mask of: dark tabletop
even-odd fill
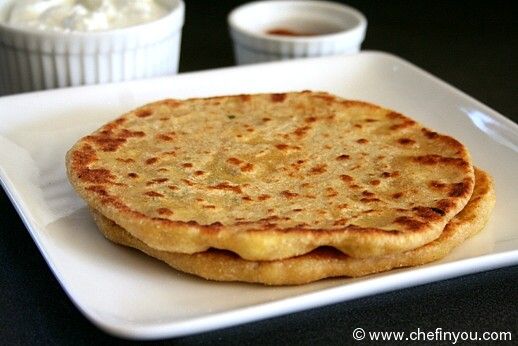
[[[177,344],[355,344],[351,331],[358,327],[371,331],[434,331],[438,328],[448,331],[512,331],[513,344],[518,344],[518,266],[515,266],[373,296],[222,330],[159,342]],[[511,9],[512,1],[475,2],[471,1],[398,1],[353,0],[346,2],[364,13],[369,21],[367,36],[362,49],[386,51],[397,55],[421,67],[512,119],[518,122],[518,20]],[[126,342],[103,333],[84,318],[67,297],[49,269],[7,197],[0,190],[0,344],[101,344]],[[186,18],[183,36],[180,72],[184,72],[233,65],[233,56],[226,24],[226,14],[240,1],[187,1]]]

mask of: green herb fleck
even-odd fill
[[[233,119],[237,116],[234,115],[227,115],[228,119]]]

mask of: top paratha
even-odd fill
[[[342,99],[329,94],[305,91],[300,93],[243,95],[183,100],[166,100],[146,105],[124,115],[76,143],[67,155],[67,167],[70,180],[80,195],[94,208],[123,227],[134,236],[155,249],[184,253],[201,252],[211,247],[230,250],[249,260],[268,260],[286,258],[306,253],[319,246],[332,246],[353,257],[370,257],[414,249],[437,238],[448,221],[463,208],[472,194],[474,182],[473,168],[466,148],[454,139],[428,130],[401,114],[367,103]]]

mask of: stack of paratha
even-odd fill
[[[304,283],[335,276],[359,276],[405,266],[419,265],[444,257],[450,250],[481,229],[488,219],[495,200],[491,179],[485,172],[474,168],[466,148],[453,138],[428,130],[402,114],[367,103],[342,99],[326,93],[305,91],[298,93],[242,95],[183,100],[166,100],[146,105],[122,116],[78,141],[67,154],[67,167],[70,181],[79,194],[90,206],[96,223],[107,238],[117,243],[136,248],[167,263],[176,269],[214,280],[256,282],[275,285]]]

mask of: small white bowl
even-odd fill
[[[10,1],[0,0],[0,95],[21,92],[72,86],[123,81],[177,73],[179,60],[181,33],[184,20],[184,4],[182,0],[163,0],[162,3],[168,7],[169,12],[166,16],[151,22],[125,28],[94,32],[53,32],[8,26],[5,22]]]
[[[229,14],[228,21],[231,36],[233,40],[236,60],[238,64],[245,64],[279,60],[330,55],[354,53],[358,52],[364,39],[367,26],[367,21],[363,14],[351,7],[341,4],[325,1],[279,1],[273,0],[252,2],[238,7]],[[310,36],[292,36],[267,34],[272,30],[280,30],[303,34],[310,34]]]

